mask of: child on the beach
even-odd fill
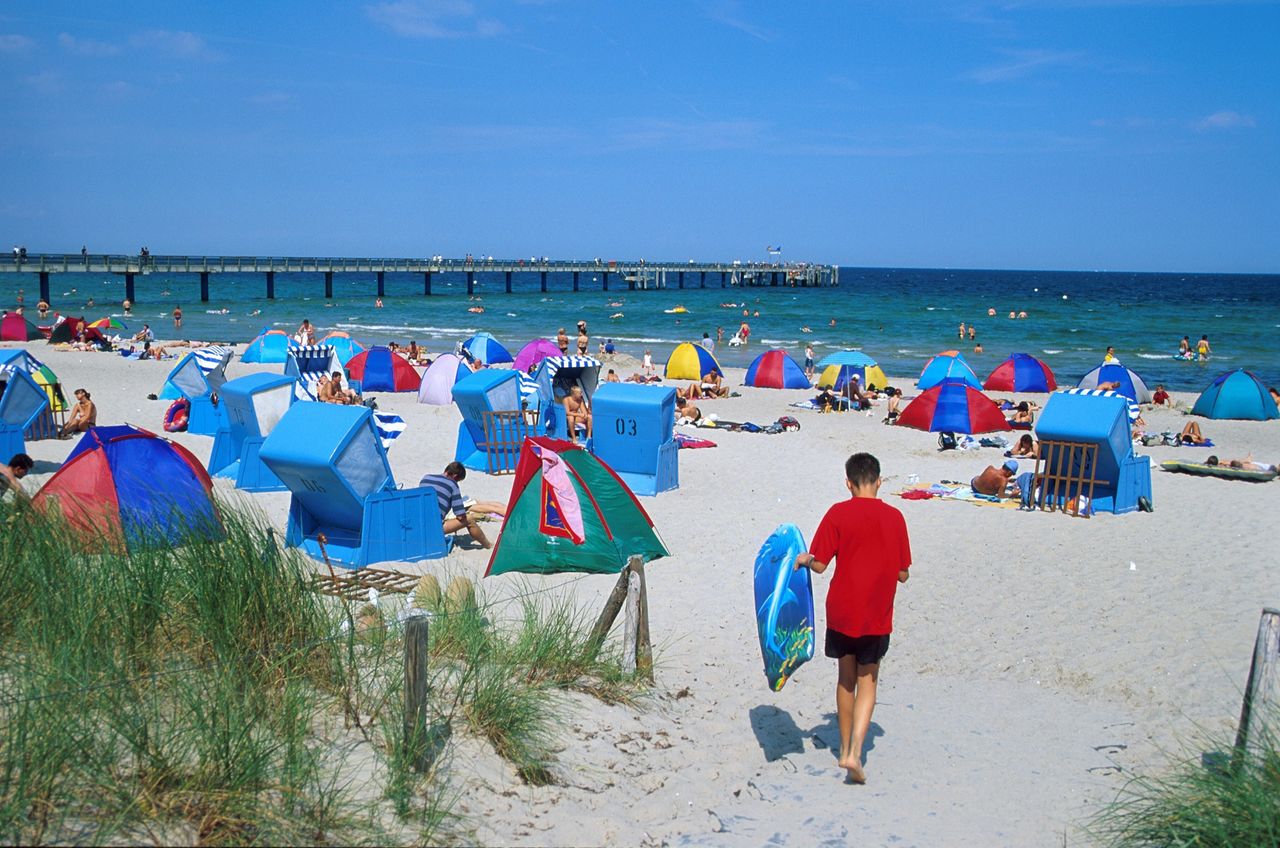
[[[821,575],[834,559],[837,565],[826,599],[827,629],[824,653],[839,662],[836,701],[840,740],[838,765],[846,770],[850,782],[864,783],[866,779],[862,764],[862,751],[875,704],[879,665],[889,646],[896,585],[908,581],[911,556],[905,519],[897,509],[877,499],[881,481],[879,460],[867,453],[857,453],[846,461],[846,485],[853,497],[833,505],[824,516],[814,536],[810,552],[797,555],[794,568],[806,567]]]

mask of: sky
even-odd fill
[[[765,259],[767,246],[782,246],[782,260],[868,266],[1280,273],[1280,2],[1101,0],[738,2],[734,0],[588,0],[197,3],[38,0],[0,4],[0,239],[39,252],[98,252],[298,256],[481,256],[723,261]]]

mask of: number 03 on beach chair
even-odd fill
[[[423,487],[398,490],[370,410],[364,407],[302,402],[291,407],[264,442],[260,451],[261,459],[292,493],[286,535],[286,546],[299,547],[315,558],[326,556],[335,563],[354,569],[384,561],[412,561],[442,557],[448,552],[435,489]]]

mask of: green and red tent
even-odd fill
[[[630,556],[639,555],[649,562],[669,554],[645,510],[621,478],[609,467],[575,443],[546,437],[524,439],[502,531],[491,555],[486,576],[511,572],[548,574],[574,572],[619,574]]]

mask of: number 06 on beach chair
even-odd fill
[[[325,555],[336,564],[355,569],[383,561],[412,561],[443,557],[447,552],[436,491],[427,487],[398,490],[369,408],[317,403],[294,404],[267,437],[260,450],[261,459],[292,493],[286,535],[286,546],[299,547],[315,559]]]

